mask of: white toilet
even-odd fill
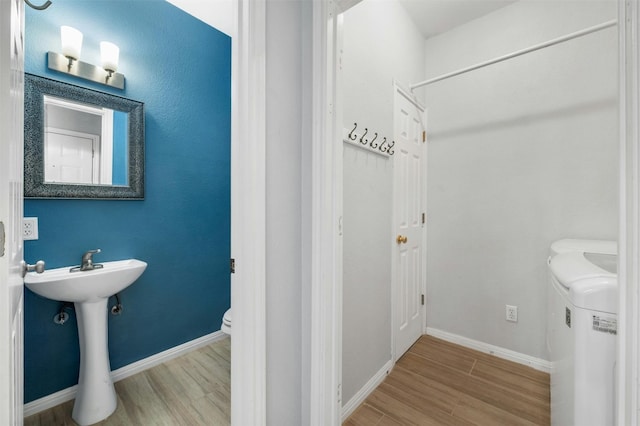
[[[221,331],[225,333],[226,334],[231,335],[231,309],[228,309],[223,316],[223,318],[221,326]]]

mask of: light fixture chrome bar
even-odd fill
[[[494,59],[483,62],[452,72],[417,83],[410,86],[411,90],[418,88],[452,77],[459,75],[500,62],[519,56],[538,50],[557,44],[583,36],[595,32],[617,25],[617,20],[612,20],[585,29],[532,46]]]
[[[123,74],[115,72],[110,73],[102,68],[94,65],[77,60],[70,62],[68,58],[61,54],[49,51],[48,54],[48,68],[57,71],[95,82],[120,89],[124,89],[125,83],[125,78]]]

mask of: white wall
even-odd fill
[[[190,14],[231,37],[234,37],[235,28],[234,5],[234,0],[166,0],[175,6]]]
[[[391,358],[391,307],[390,302],[392,229],[391,224],[392,202],[392,160],[344,144],[344,161],[343,314],[343,403],[347,403]],[[424,72],[424,40],[405,11],[397,1],[365,0],[344,13],[343,75],[344,101],[343,119],[345,128],[352,129],[354,121],[358,123],[358,133],[367,127],[369,136],[376,132],[391,139],[393,135],[393,79],[406,85],[422,79]]]
[[[545,359],[546,259],[550,242],[562,238],[617,239],[617,31],[612,28],[433,85],[420,91],[425,94],[428,111],[428,221],[427,326]],[[515,4],[426,41],[426,64],[427,78],[554,38],[616,17],[616,1],[528,1]],[[505,322],[505,303],[519,306],[519,323]]]
[[[308,389],[303,387],[303,354],[305,350],[304,336],[308,335],[308,329],[303,329],[306,315],[310,315],[310,311],[302,312],[303,293],[310,283],[302,279],[303,259],[302,242],[303,234],[302,225],[304,204],[302,186],[303,113],[311,104],[303,99],[302,90],[306,80],[302,73],[304,42],[303,1],[268,1],[266,11],[267,28],[266,41],[266,272],[267,383],[266,387],[267,409],[267,425],[296,426],[306,424],[303,420],[303,406]]]

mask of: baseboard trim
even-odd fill
[[[24,405],[24,416],[25,418],[68,401],[74,399],[77,391],[77,385],[73,386],[46,396],[30,402]]]
[[[458,335],[433,328],[427,327],[427,334],[434,337],[472,349],[489,354],[530,367],[543,372],[550,373],[551,369],[551,365],[549,361],[527,355],[486,343],[478,341]]]
[[[118,369],[111,372],[112,380],[116,382],[175,358],[224,338],[228,335],[220,331],[209,334],[161,352]],[[75,398],[77,390],[77,385],[70,387],[38,399],[30,402],[24,405],[24,417],[27,417],[58,405]]]
[[[386,377],[394,365],[390,359],[346,404],[342,407],[342,422],[344,422],[355,410],[377,387]]]

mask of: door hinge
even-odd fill
[[[425,224],[426,222],[426,213],[423,212],[422,215],[422,224]]]
[[[423,294],[421,294],[421,305],[425,305],[425,295]]]
[[[231,273],[235,273],[235,260],[236,259],[232,258],[230,260],[230,271]]]
[[[422,134],[422,139],[423,143],[426,142],[426,131],[423,131]]]

